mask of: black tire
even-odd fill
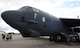
[[[65,36],[64,36],[60,34],[55,36],[54,35],[53,40],[56,42],[66,42],[66,40]]]
[[[62,37],[60,36],[62,35],[57,35],[56,37],[56,41],[59,42],[61,42]]]
[[[53,41],[53,36],[50,36],[49,39],[49,41]]]

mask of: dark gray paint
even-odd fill
[[[18,30],[19,30],[23,37],[32,37],[45,36],[55,35],[61,32],[63,32],[68,33],[69,29],[68,31],[68,26],[67,26],[63,23],[61,19],[55,17],[49,14],[32,7],[26,6],[24,7],[22,7],[22,8],[18,10],[8,11],[3,12],[1,16],[2,16],[3,20],[7,22],[5,23],[7,23],[12,27]],[[45,22],[42,21],[42,17],[45,17]],[[36,19],[34,19],[34,14],[36,13],[37,14],[36,17]],[[35,11],[33,10],[35,9]]]

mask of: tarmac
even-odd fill
[[[74,45],[68,45],[65,43],[61,43],[51,42],[47,39],[49,38],[32,38],[30,37],[24,38],[20,35],[13,35],[13,39],[8,41],[6,40],[2,40],[1,35],[0,36],[0,48],[80,48],[80,44]]]

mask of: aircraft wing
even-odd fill
[[[68,26],[66,27],[71,27],[80,26],[80,19],[74,19],[64,18],[60,18],[60,19],[64,25]]]

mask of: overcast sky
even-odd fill
[[[16,10],[24,6],[31,6],[39,9],[49,13],[50,14],[51,14],[59,18],[77,18],[78,14],[80,17],[80,0],[0,0],[0,16],[1,14],[1,13],[7,10]],[[12,28],[3,21],[1,17],[0,18],[0,31],[4,31],[8,32],[13,31],[14,32],[18,32],[18,31]]]

